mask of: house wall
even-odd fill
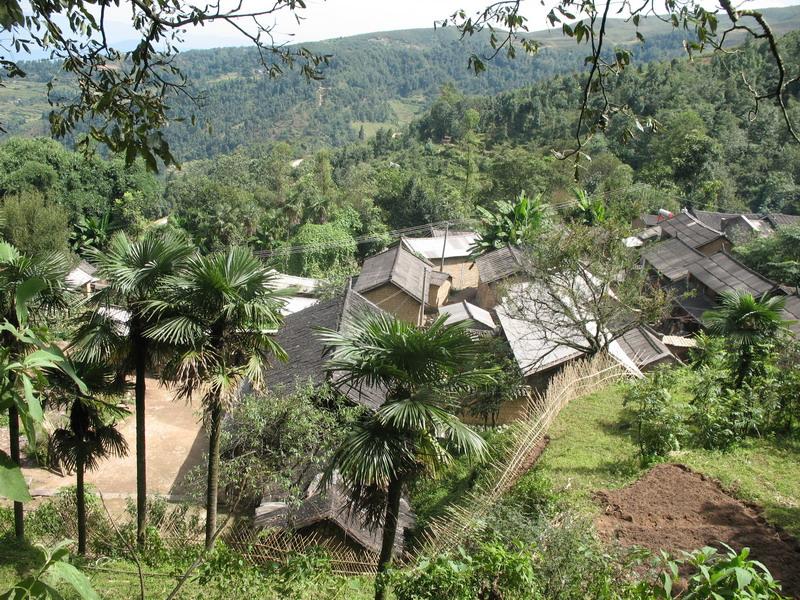
[[[450,281],[446,281],[440,286],[430,285],[429,290],[428,298],[426,310],[444,305],[448,297],[451,287]]]
[[[477,287],[479,282],[479,278],[478,269],[474,262],[470,261],[465,257],[445,258],[443,271],[452,276],[452,288],[458,290]],[[432,260],[435,266],[439,267],[441,261]]]
[[[416,325],[420,325],[420,303],[392,283],[388,283],[384,285],[361,294],[375,304],[386,311],[403,320]]]
[[[499,302],[497,290],[497,283],[484,283],[479,283],[477,293],[475,297],[475,304],[480,307],[486,310],[492,310]]]
[[[697,248],[697,250],[706,256],[710,256],[716,253],[724,250],[726,251],[730,250],[730,244],[727,239],[723,238],[719,238]]]

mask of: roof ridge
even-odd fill
[[[689,217],[692,221],[704,228],[717,234],[723,237],[724,233],[711,227],[700,220],[694,216],[685,209],[681,212]]]

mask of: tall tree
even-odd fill
[[[88,300],[89,304],[80,316],[72,345],[77,360],[94,363],[112,361],[123,375],[133,373],[136,417],[137,541],[140,546],[145,542],[147,484],[146,475],[146,370],[152,365],[154,353],[151,341],[145,335],[145,331],[154,325],[154,316],[145,310],[145,304],[159,288],[165,277],[174,274],[194,251],[182,236],[150,229],[139,241],[131,241],[123,233],[114,234],[106,251],[91,250],[88,255],[98,266],[98,276],[109,284]],[[124,311],[121,318],[119,308]]]
[[[740,388],[746,380],[758,371],[761,357],[771,346],[780,332],[785,330],[785,324],[781,312],[785,304],[785,298],[780,296],[755,298],[751,293],[744,291],[723,292],[720,308],[704,312],[703,321],[712,334],[722,336],[734,358],[733,368],[735,373],[734,388]]]
[[[351,429],[334,455],[326,473],[326,482],[330,484],[336,472],[349,491],[353,510],[368,515],[372,522],[384,526],[376,582],[376,600],[383,600],[386,596],[385,574],[393,557],[402,492],[405,486],[424,474],[432,475],[458,453],[481,458],[486,452],[485,441],[451,413],[457,409],[457,399],[466,392],[492,381],[492,371],[470,367],[476,360],[477,348],[464,323],[448,326],[441,317],[428,328],[419,328],[390,316],[365,314],[355,317],[341,332],[325,329],[321,335],[334,354],[328,366],[340,386],[377,386],[386,390],[386,400],[376,411],[368,413]]]
[[[47,315],[67,307],[68,295],[64,281],[68,270],[68,263],[64,254],[56,253],[35,257],[25,255],[6,242],[0,242],[0,313],[4,326],[0,331],[3,359],[2,405],[8,409],[11,461],[18,467],[20,463],[19,427],[20,407],[23,413],[25,428],[30,442],[35,443],[32,418],[37,421],[42,409],[34,394],[34,382],[37,378],[35,362],[30,365],[32,351],[49,352],[50,356],[41,355],[35,358],[48,366],[56,357],[52,350],[47,350],[41,336],[28,329],[28,324],[42,324]],[[15,501],[14,506],[15,533],[18,539],[24,539],[23,503]]]
[[[76,471],[76,510],[78,541],[78,554],[86,554],[87,526],[84,474],[88,471],[95,470],[103,459],[127,454],[128,446],[122,434],[116,428],[113,423],[128,412],[101,399],[100,394],[111,382],[112,373],[102,366],[77,364],[75,370],[87,386],[82,390],[69,381],[64,382],[54,394],[55,405],[68,406],[68,425],[55,430],[50,439],[50,454],[68,471]]]
[[[161,317],[161,321],[147,330],[147,336],[155,341],[183,346],[183,350],[168,363],[164,373],[177,392],[177,397],[189,400],[198,392],[204,409],[209,445],[206,499],[206,547],[212,547],[216,530],[219,472],[221,424],[227,408],[236,398],[244,382],[249,380],[256,389],[262,384],[264,367],[270,358],[286,359],[286,354],[273,337],[281,322],[282,293],[275,288],[271,271],[246,248],[233,248],[227,251],[192,257],[181,271],[166,279],[157,299],[153,298],[147,304],[147,314]]]

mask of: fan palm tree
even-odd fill
[[[32,337],[23,333],[27,323],[38,324],[48,315],[67,306],[68,296],[65,280],[69,267],[67,257],[60,253],[53,253],[37,257],[24,255],[8,242],[0,242],[0,319],[9,326],[0,331],[0,338],[6,362],[17,362],[35,346],[42,346],[45,342],[38,336]],[[8,404],[10,451],[12,462],[18,466],[20,462],[19,438],[20,434],[19,407],[12,397],[26,400],[24,395],[10,393],[15,389],[21,388],[24,380],[8,371],[11,376],[5,378],[3,393],[4,404]],[[24,536],[23,503],[14,501],[15,534],[20,541]],[[32,430],[27,433],[32,441]],[[32,384],[29,378],[25,388]]]
[[[147,302],[148,314],[158,318],[158,323],[147,331],[148,337],[159,342],[182,346],[183,350],[167,366],[163,374],[176,389],[178,398],[191,399],[196,392],[200,394],[209,436],[209,449],[206,500],[206,547],[212,546],[216,529],[221,424],[227,407],[236,397],[245,381],[249,381],[258,389],[263,379],[263,368],[270,357],[286,358],[285,353],[273,337],[281,322],[282,293],[274,288],[273,273],[247,248],[232,248],[228,251],[192,257],[181,272],[166,279],[159,298]]]
[[[122,233],[114,234],[105,252],[94,249],[87,250],[87,256],[97,265],[99,277],[109,284],[89,299],[87,308],[79,317],[72,348],[76,360],[83,362],[116,364],[121,375],[134,374],[135,416],[136,420],[137,542],[141,548],[145,540],[147,483],[146,476],[146,431],[145,426],[146,404],[146,371],[153,362],[156,350],[144,333],[154,322],[151,315],[145,313],[144,307],[167,276],[174,274],[194,251],[185,238],[172,232],[149,230],[137,241],[131,241]],[[123,309],[127,315],[127,322],[119,323],[119,312],[111,308]]]
[[[724,337],[735,358],[735,376],[734,387],[738,389],[756,368],[757,353],[762,349],[781,332],[785,330],[786,322],[782,319],[781,312],[785,305],[785,298],[778,296],[769,298],[765,295],[755,298],[751,293],[744,291],[731,291],[721,293],[721,304],[719,308],[705,312],[703,318],[705,325],[712,334]]]
[[[344,332],[322,330],[322,339],[334,354],[327,366],[339,386],[377,386],[386,390],[386,400],[376,411],[365,414],[347,435],[334,455],[327,471],[325,481],[329,484],[336,473],[350,494],[351,506],[374,524],[383,523],[383,532],[376,584],[376,600],[385,598],[385,573],[391,563],[397,530],[401,497],[404,486],[423,474],[432,475],[458,453],[481,458],[486,450],[484,440],[452,414],[461,395],[492,382],[495,370],[473,368],[479,351],[464,322],[450,326],[440,317],[429,328],[420,328],[386,315],[361,314],[345,325]]]
[[[84,472],[95,470],[103,459],[127,454],[128,446],[122,434],[116,428],[113,422],[126,415],[127,411],[102,400],[88,389],[80,390],[69,382],[63,382],[55,398],[55,404],[69,407],[69,426],[55,430],[50,439],[49,454],[69,472],[74,470],[76,477],[76,507],[78,542],[78,553],[84,555],[86,551],[86,513]],[[94,390],[102,391],[108,389],[111,374],[104,366],[77,364],[75,370],[85,384]]]

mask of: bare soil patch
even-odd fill
[[[678,464],[657,465],[636,482],[623,489],[597,492],[595,498],[604,508],[604,514],[598,517],[596,524],[599,533],[605,540],[627,546],[635,546],[671,552],[687,551],[706,546],[720,547],[720,541],[738,550],[748,546],[751,550],[751,557],[764,563],[776,579],[782,583],[785,594],[800,598],[800,544],[789,535],[767,524],[756,507],[745,504],[726,493],[717,482]]]

